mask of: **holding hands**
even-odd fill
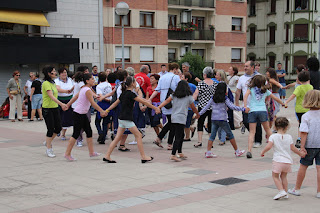
[[[158,107],[156,107],[155,112],[156,114],[160,114],[161,112],[160,108]]]
[[[67,111],[69,108],[70,107],[66,104],[62,104],[61,107],[63,111]]]
[[[245,113],[249,113],[250,109],[251,108],[245,107]]]

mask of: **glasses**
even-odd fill
[[[18,73],[16,76],[20,76]]]

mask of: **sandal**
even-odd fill
[[[22,119],[18,119],[18,121],[22,122],[24,120]]]
[[[15,120],[11,120],[11,122],[15,122]]]
[[[219,142],[220,147],[221,146],[225,145],[225,142]]]
[[[156,141],[152,142],[158,146],[158,147],[163,148],[163,147],[160,142]]]
[[[181,153],[180,153],[176,156],[179,158],[183,160],[187,159],[188,157],[185,155]]]
[[[123,152],[130,151],[130,149],[126,148],[125,145],[120,145],[118,149],[118,150]]]
[[[199,143],[195,144],[194,145],[195,148],[202,147],[202,142],[197,142]]]
[[[172,150],[172,145],[170,144],[168,144],[167,150]]]
[[[181,162],[181,159],[174,155],[173,156],[172,155],[170,159],[176,162]]]

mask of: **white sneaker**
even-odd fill
[[[242,155],[247,151],[244,150],[240,150],[235,152],[236,157],[240,157]]]
[[[136,141],[132,141],[132,142],[127,143],[130,145],[136,145],[138,143]]]
[[[254,148],[258,148],[262,146],[262,143],[256,142],[255,142],[253,146]]]
[[[77,141],[77,147],[82,147],[83,145],[83,141]]]
[[[288,193],[287,194],[284,198],[287,199],[289,198]]]
[[[205,158],[217,158],[217,155],[216,155],[211,152],[205,152]]]
[[[300,190],[297,190],[294,188],[290,189],[288,189],[288,193],[296,196],[300,196],[301,195]]]
[[[287,193],[283,190],[281,191],[272,199],[277,200],[283,198],[287,196]]]
[[[46,152],[47,156],[51,158],[57,157],[56,156],[53,152],[52,147],[51,149],[47,149]]]
[[[318,198],[320,198],[320,192],[318,192],[316,196]]]

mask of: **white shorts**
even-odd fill
[[[135,123],[133,121],[125,120],[120,120],[119,118],[119,127],[124,128],[131,128],[135,126]]]

